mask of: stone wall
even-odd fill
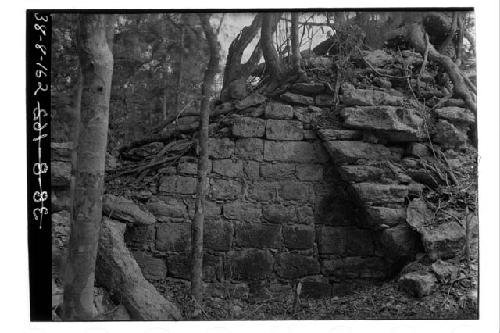
[[[304,291],[329,295],[332,291],[332,284],[355,279],[381,279],[387,277],[390,271],[388,262],[380,249],[378,235],[360,222],[362,214],[356,200],[349,192],[347,183],[342,181],[320,140],[312,129],[311,122],[322,111],[316,106],[300,107],[270,101],[246,109],[238,115],[234,115],[223,137],[212,137],[209,143],[210,169],[208,196],[206,203],[204,277],[205,282],[232,281],[251,281],[266,284],[273,282],[287,283],[299,279],[304,280]],[[149,186],[153,195],[145,201],[144,208],[153,214],[156,220],[154,224],[137,224],[130,227],[125,236],[147,278],[152,281],[170,277],[189,280],[190,224],[194,214],[197,162],[195,157],[185,156],[175,165],[160,169],[156,186]]]

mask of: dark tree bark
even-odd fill
[[[199,303],[202,299],[202,271],[203,249],[203,235],[205,212],[205,202],[206,190],[208,183],[207,172],[208,174],[208,146],[209,124],[209,103],[213,90],[214,81],[219,62],[219,56],[218,43],[214,32],[209,22],[209,14],[200,14],[199,16],[209,47],[210,59],[205,72],[202,87],[202,97],[200,115],[200,132],[199,143],[200,149],[198,167],[197,199],[195,206],[195,215],[191,227],[192,254],[191,275],[191,294]]]
[[[94,314],[93,303],[96,255],[102,216],[102,197],[104,181],[105,157],[108,130],[109,112],[109,104],[113,67],[112,43],[113,33],[112,27],[113,15],[80,14],[78,46],[80,64],[82,76],[81,113],[79,128],[79,136],[77,148],[77,164],[71,223],[68,257],[64,279],[63,316],[64,320],[91,320]]]
[[[224,71],[223,84],[223,89],[227,88],[231,82],[237,79],[248,77],[258,64],[262,55],[262,51],[258,43],[249,60],[243,65],[241,62],[242,56],[245,50],[255,37],[257,34],[260,28],[262,20],[262,14],[257,14],[253,20],[250,26],[243,28],[236,38],[232,42],[229,48],[226,64]]]
[[[292,60],[292,64],[293,70],[297,73],[301,72],[300,59],[301,59],[300,54],[299,44],[298,31],[299,27],[298,26],[298,16],[299,16],[297,12],[292,12],[291,15],[291,40]]]
[[[273,44],[272,36],[273,30],[273,25],[275,26],[277,22],[275,19],[276,15],[281,15],[277,13],[263,13],[261,34],[260,41],[260,45],[262,48],[263,54],[265,61],[267,74],[269,74],[271,78],[271,82],[275,83],[281,81],[283,75],[282,66],[277,52]]]
[[[180,97],[182,90],[181,88],[183,76],[182,78],[183,71],[184,61],[185,52],[184,54],[184,35],[185,31],[184,26],[181,26],[181,31],[179,39],[179,50],[177,66],[176,87],[175,97],[174,104],[174,111],[175,115],[179,114],[180,108]]]

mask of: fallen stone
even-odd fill
[[[431,266],[432,270],[436,276],[439,282],[444,283],[448,283],[457,278],[459,273],[459,267],[456,266],[447,262],[440,260],[436,260]]]
[[[423,245],[427,253],[432,261],[439,258],[446,259],[453,258],[456,254],[461,252],[465,243],[465,229],[456,222],[452,221],[450,222],[446,222],[433,228],[423,228],[421,231]]]
[[[286,104],[276,103],[269,103],[266,105],[265,112],[265,117],[268,119],[277,119],[288,120],[293,119],[294,113],[292,106]]]
[[[393,95],[386,92],[376,90],[362,89],[358,89],[354,88],[351,84],[342,84],[342,94],[341,99],[344,105],[349,106],[374,106],[378,105],[395,106],[404,106],[404,98],[400,96]]]
[[[392,160],[401,158],[401,154],[395,152],[383,145],[370,143],[359,141],[327,141],[323,143],[336,164],[354,164],[359,160],[364,160],[368,159],[373,160],[385,160],[387,159]]]
[[[404,108],[399,108],[383,105],[385,106],[352,107],[344,108],[340,114],[344,119],[346,126],[358,129],[369,130],[389,141],[402,142],[421,140],[424,136],[422,131],[423,119],[418,115],[416,110]]]
[[[102,224],[96,263],[96,282],[107,289],[111,293],[117,296],[125,307],[133,320],[178,320],[182,319],[179,309],[172,303],[164,298],[144,277],[139,266],[122,239],[127,225],[104,218]]]
[[[401,289],[409,294],[414,297],[421,298],[430,294],[435,286],[436,280],[432,273],[424,272],[411,272],[404,275],[400,278],[398,282]]]
[[[290,90],[295,93],[299,94],[310,95],[315,95],[323,93],[325,91],[325,87],[324,84],[316,82],[312,82],[314,83],[296,83],[291,86]]]
[[[467,134],[462,131],[456,127],[452,124],[445,120],[439,120],[436,126],[432,137],[433,141],[434,141],[442,145],[443,148],[455,148],[461,146],[467,142]]]
[[[394,63],[394,57],[391,55],[382,50],[378,49],[377,50],[369,51],[363,51],[362,57],[374,67],[382,67],[386,65]]]
[[[238,110],[243,110],[248,108],[252,106],[256,106],[261,104],[265,102],[266,101],[266,97],[262,95],[258,94],[252,94],[241,100],[235,103],[234,107]]]
[[[102,206],[103,214],[110,218],[114,219],[128,222],[136,224],[154,224],[156,220],[155,219],[154,215],[141,209],[140,207],[131,200],[123,197],[120,197],[109,194],[103,195],[103,201]]]
[[[416,254],[418,253],[421,248],[421,246],[418,233],[413,230],[405,224],[400,224],[396,226],[385,230],[381,234],[380,240],[386,251],[388,255],[394,258],[398,258],[402,257],[410,259],[413,259]]]
[[[280,96],[281,100],[282,100],[289,103],[303,105],[313,105],[315,100],[311,97],[302,95],[295,94],[290,92],[286,92]]]
[[[453,106],[444,107],[434,110],[438,117],[446,120],[453,124],[464,125],[471,125],[475,123],[475,117],[473,113],[469,110],[464,108]]]

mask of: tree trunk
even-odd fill
[[[77,161],[76,176],[71,221],[71,230],[68,248],[68,257],[64,279],[63,316],[64,320],[91,320],[94,315],[93,299],[95,272],[95,263],[102,216],[102,199],[109,114],[109,104],[113,67],[112,42],[113,34],[112,25],[113,15],[80,14],[78,46],[80,64],[82,75],[81,114],[79,128],[79,136],[77,148]]]
[[[273,24],[276,24],[275,15],[280,15],[276,13],[263,13],[261,34],[260,41],[260,45],[263,51],[263,55],[265,60],[267,73],[271,76],[271,82],[277,83],[282,80],[282,68],[279,57],[275,48],[273,44],[272,36],[273,30]]]
[[[208,183],[207,175],[208,171],[208,147],[209,125],[209,102],[213,89],[214,81],[219,62],[219,55],[218,44],[215,33],[210,25],[208,14],[200,14],[199,16],[209,47],[210,55],[210,59],[205,72],[202,88],[202,97],[200,115],[200,136],[199,140],[200,152],[198,166],[197,198],[195,206],[195,214],[191,228],[192,250],[191,283],[191,293],[194,299],[201,303],[202,297],[202,271],[203,249],[203,232],[205,212],[204,213],[206,191]]]
[[[255,37],[257,34],[261,25],[262,18],[262,14],[257,14],[254,18],[250,26],[244,27],[238,35],[232,42],[229,48],[227,58],[226,65],[224,70],[223,85],[223,89],[227,88],[230,83],[235,80],[244,77],[245,73],[251,73],[254,68],[244,68],[249,66],[242,65],[241,60],[245,50]],[[251,64],[255,67],[260,59],[261,55],[260,47],[257,45],[252,55],[247,64]]]
[[[179,54],[177,70],[176,85],[176,91],[174,105],[175,115],[179,114],[180,108],[180,96],[182,91],[181,87],[182,83],[182,78],[184,59],[184,35],[185,31],[184,30],[184,26],[182,26],[181,29],[181,33],[179,43]]]
[[[299,16],[297,12],[292,12],[291,15],[291,39],[292,61],[292,66],[293,70],[297,73],[301,72],[300,59],[300,54],[298,34],[298,16]]]

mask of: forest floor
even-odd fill
[[[274,293],[268,293],[264,296],[250,296],[242,298],[232,297],[205,297],[201,310],[198,315],[193,315],[194,306],[189,297],[189,286],[187,282],[171,280],[166,281],[156,286],[163,294],[175,301],[181,309],[185,320],[356,320],[404,320],[431,319],[442,320],[447,319],[464,320],[478,319],[477,298],[478,273],[477,262],[473,260],[470,270],[466,268],[465,262],[460,263],[461,273],[458,278],[445,284],[437,284],[436,290],[430,295],[422,298],[414,298],[399,289],[397,279],[378,284],[367,285],[358,288],[348,295],[317,299],[301,299],[296,307],[293,292],[278,291]]]

